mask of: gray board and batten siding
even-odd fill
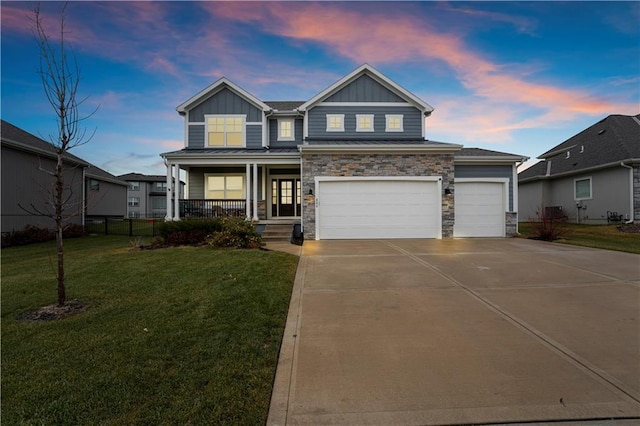
[[[455,165],[455,178],[508,178],[509,180],[508,188],[509,198],[509,211],[514,211],[513,200],[513,188],[514,184],[513,179],[513,169],[511,165]]]
[[[423,115],[421,111],[412,106],[400,106],[396,107],[380,106],[318,106],[308,110],[308,135],[310,139],[316,138],[361,139],[395,139],[422,138],[422,125]],[[374,132],[356,132],[356,114],[374,114]],[[327,132],[326,114],[344,114],[344,132]],[[403,115],[403,132],[386,132],[386,114]]]
[[[262,144],[262,128],[263,114],[262,110],[235,93],[228,89],[224,88],[190,110],[188,113],[189,124],[188,129],[188,148],[205,148],[205,123],[205,115],[246,115],[246,123],[261,123],[259,124],[245,124],[246,144],[246,148],[261,148]]]
[[[325,102],[408,102],[366,74],[362,76],[353,81],[343,88],[323,100]]]
[[[303,119],[295,119],[294,126],[294,134],[295,140],[291,141],[278,141],[278,119],[269,119],[269,146],[272,148],[294,148],[303,143]],[[284,119],[289,119],[294,117],[281,117]]]

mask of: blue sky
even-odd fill
[[[130,172],[165,174],[159,153],[183,148],[183,121],[174,108],[223,75],[262,100],[307,100],[362,64],[368,63],[436,108],[427,121],[427,139],[526,155],[532,159],[610,114],[640,114],[640,2],[308,2],[71,2],[67,9],[67,37],[81,69],[80,95],[89,97],[83,109],[86,114],[99,105],[97,113],[85,124],[96,133],[91,142],[71,152],[116,175]],[[1,5],[1,118],[46,139],[55,129],[54,114],[45,100],[37,71],[38,53],[32,33],[31,11],[35,3],[3,1]],[[49,34],[55,35],[61,3],[43,1],[41,8]]]

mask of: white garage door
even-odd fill
[[[322,239],[370,239],[393,238],[441,238],[441,206],[438,180],[431,180],[353,179],[345,178],[337,180],[322,180],[318,182],[316,219],[317,218],[317,238]]]
[[[505,184],[501,182],[455,182],[455,214],[454,237],[503,237],[505,233]]]

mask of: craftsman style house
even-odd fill
[[[306,239],[428,238],[480,236],[505,236],[515,234],[517,225],[517,181],[516,164],[525,160],[522,156],[433,141],[426,139],[426,119],[435,109],[370,66],[365,64],[307,101],[291,102],[264,102],[223,77],[176,108],[185,119],[185,146],[182,150],[161,154],[167,165],[167,220],[196,216],[241,215],[263,224],[278,223],[299,224]],[[186,197],[174,196],[173,182],[179,182],[180,170],[186,170]]]

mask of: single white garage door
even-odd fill
[[[318,184],[316,218],[318,239],[371,239],[394,238],[441,238],[441,200],[438,181],[434,180],[356,179],[345,178],[336,180],[320,180]]]
[[[501,182],[455,182],[455,212],[454,237],[505,237],[505,184]]]

